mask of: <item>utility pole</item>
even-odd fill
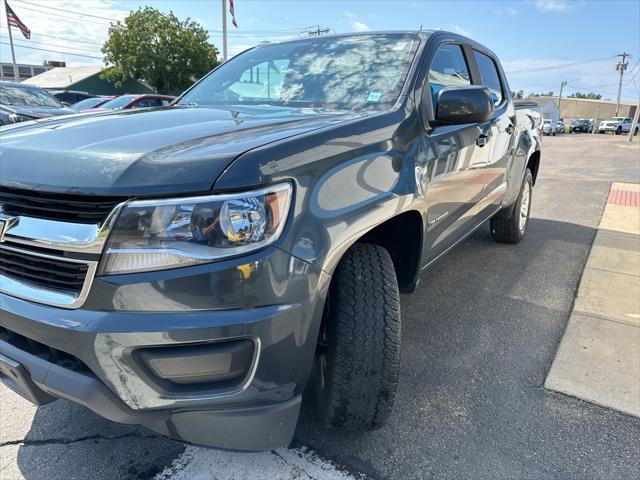
[[[640,114],[640,101],[639,101],[636,107],[635,115],[634,116],[631,127],[628,137],[627,142],[629,143],[632,141],[635,131],[638,127],[638,123]]]
[[[615,116],[618,116],[620,104],[622,85],[623,78],[624,72],[627,69],[628,63],[626,59],[631,57],[631,55],[625,52],[621,54],[617,54],[618,57],[622,57],[621,61],[617,63],[616,67],[616,71],[619,71],[620,79],[619,77],[619,82],[617,98]]]
[[[329,34],[331,30],[329,28],[325,27],[320,27],[319,25],[315,27],[309,27],[309,28],[307,32],[309,36],[319,36]]]
[[[567,85],[567,81],[562,81],[561,84],[559,96],[558,101],[558,107],[561,118],[563,118],[562,117],[560,109],[562,97],[563,88]]]
[[[226,0],[221,0],[222,8],[222,21],[223,43],[223,63],[227,61],[227,29],[226,12],[227,4]]]

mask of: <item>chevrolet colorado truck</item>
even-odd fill
[[[175,439],[227,449],[264,450],[287,445],[294,434],[303,395],[313,401],[326,425],[351,430],[376,429],[391,413],[399,375],[401,332],[400,292],[414,292],[422,272],[487,221],[494,240],[515,244],[525,236],[540,159],[539,118],[515,108],[501,64],[489,49],[461,35],[440,31],[341,34],[262,45],[240,54],[208,74],[169,106],[32,121],[0,128],[0,377],[7,386],[39,405],[61,398],[76,402],[113,421],[141,425]]]

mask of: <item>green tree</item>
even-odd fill
[[[524,97],[524,91],[522,90],[520,90],[516,92],[514,91],[510,92],[512,93],[512,98],[517,99],[523,99]]]
[[[594,99],[598,100],[602,98],[601,94],[590,93],[586,93],[576,92],[568,96],[568,98],[589,99]]]
[[[144,7],[126,17],[123,22],[118,21],[109,28],[109,37],[102,49],[107,66],[101,77],[119,86],[130,79],[140,79],[160,93],[180,93],[218,64],[216,48],[208,42],[208,35],[206,30],[196,22],[188,18],[182,22],[171,12],[167,15],[151,7]]]

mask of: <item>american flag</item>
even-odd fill
[[[229,9],[232,19],[232,23],[237,29],[238,27],[238,25],[235,18],[234,7],[234,0],[229,0]]]
[[[11,9],[6,0],[5,1],[5,6],[8,24],[9,28],[13,26],[18,28],[26,39],[30,39],[31,32],[28,28],[19,18],[12,9]]]

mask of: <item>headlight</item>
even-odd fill
[[[101,274],[116,274],[166,269],[210,262],[222,258],[243,254],[269,245],[276,241],[285,226],[292,195],[291,184],[284,183],[262,189],[240,194],[215,195],[164,200],[134,201],[126,205],[120,215],[110,236],[100,270]]]
[[[16,123],[26,121],[33,120],[33,118],[15,113],[12,113],[8,115],[9,122],[12,123]]]

